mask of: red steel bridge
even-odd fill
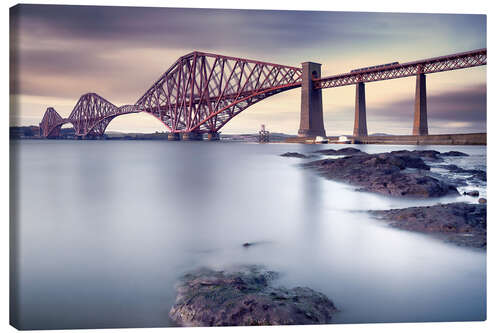
[[[169,131],[169,139],[201,139],[205,132],[209,139],[218,139],[221,128],[237,115],[252,105],[266,98],[287,90],[301,87],[301,110],[299,136],[308,136],[325,135],[323,122],[322,97],[322,89],[356,84],[356,99],[354,136],[367,136],[364,83],[413,76],[417,78],[413,135],[427,135],[427,120],[425,74],[433,73],[486,65],[486,49],[471,51],[401,64],[397,63],[375,66],[354,70],[350,72],[327,77],[321,77],[321,64],[304,61],[301,68],[195,51],[179,58],[133,105],[116,106],[104,98],[94,93],[88,93],[80,97],[68,118],[61,117],[54,108],[48,107],[40,124],[40,135],[49,138],[59,137],[62,124],[70,123],[74,127],[76,137],[99,137],[104,135],[107,126],[115,117],[126,114],[144,112],[148,113],[160,120]]]

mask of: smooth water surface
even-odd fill
[[[337,323],[485,320],[486,315],[486,252],[451,245],[424,235],[397,230],[370,217],[365,211],[371,209],[386,209],[458,201],[474,201],[478,198],[460,197],[415,200],[394,198],[356,191],[353,186],[324,179],[299,167],[303,160],[280,157],[281,153],[289,151],[308,153],[318,149],[343,147],[339,145],[260,144],[212,142],[121,141],[32,141],[11,141],[12,189],[15,262],[18,268],[13,291],[18,297],[11,306],[18,327],[28,329],[173,326],[167,315],[175,300],[175,282],[184,272],[203,266],[222,269],[235,264],[259,264],[283,274],[276,283],[287,287],[307,286],[326,294],[340,310],[333,321]],[[418,149],[457,150],[471,154],[466,158],[449,157],[446,161],[463,167],[486,169],[486,148],[467,146],[419,146]],[[416,148],[410,146],[355,145],[367,153]],[[486,197],[486,184],[475,183],[466,188],[480,190],[482,197]],[[244,242],[260,242],[248,248],[241,247]]]

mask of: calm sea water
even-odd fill
[[[289,151],[308,153],[321,148],[342,148],[336,145],[256,144],[210,142],[115,141],[11,141],[12,208],[14,260],[18,267],[12,294],[19,296],[10,307],[19,328],[30,329],[173,326],[167,315],[175,299],[175,281],[186,271],[202,266],[222,269],[237,264],[260,264],[282,273],[277,283],[288,287],[307,286],[327,294],[341,311],[334,317],[334,322],[341,323],[484,320],[486,316],[486,252],[449,245],[424,235],[397,230],[371,218],[364,210],[397,208],[446,202],[478,200],[466,197],[417,200],[392,198],[370,193],[357,192],[352,186],[323,179],[298,166],[303,160],[282,158],[279,154]],[[486,169],[486,147],[419,146],[418,149],[457,150],[471,154],[466,158],[449,158],[447,162],[470,168]],[[411,146],[355,145],[367,153],[416,148]],[[478,189],[486,198],[486,184],[471,184],[466,189]],[[241,247],[244,242],[260,242],[249,248]]]

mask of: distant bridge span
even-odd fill
[[[62,118],[52,106],[47,109],[40,125],[40,131],[42,136],[47,137],[59,137],[61,126],[67,123],[71,123],[75,130],[75,135],[83,137],[88,136],[97,137],[103,135],[108,124],[117,116],[132,113],[142,112],[136,105],[126,105],[119,107],[116,106],[102,97],[94,93],[88,93],[81,96],[68,118]]]
[[[104,135],[106,128],[115,117],[126,114],[144,112],[151,114],[162,122],[170,133],[169,138],[176,140],[182,134],[184,138],[199,139],[203,133],[208,133],[210,137],[216,139],[221,128],[237,115],[252,105],[266,98],[287,90],[302,87],[299,136],[325,135],[322,112],[322,89],[357,84],[354,136],[367,136],[364,83],[413,76],[417,76],[417,84],[414,125],[414,134],[427,135],[427,123],[425,74],[486,65],[486,49],[472,51],[401,64],[397,63],[358,70],[322,78],[320,64],[308,62],[303,63],[301,68],[195,51],[179,58],[134,104],[118,107],[95,93],[89,93],[81,96],[68,118],[62,118],[51,106],[47,109],[40,124],[41,135],[45,137],[59,137],[61,126],[70,122],[75,130],[75,135],[81,137],[98,137]]]

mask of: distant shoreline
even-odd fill
[[[440,134],[420,136],[408,135],[398,135],[376,134],[363,137],[343,136],[341,142],[338,141],[340,136],[327,136],[329,144],[343,143],[362,144],[413,145],[486,145],[487,141],[487,133],[468,133],[466,134]],[[168,133],[164,132],[148,133],[123,133],[111,132],[103,137],[91,138],[84,139],[87,140],[168,140]],[[48,139],[39,136],[39,128],[36,126],[10,126],[10,139],[33,140],[46,140]],[[270,143],[296,143],[311,144],[315,143],[316,137],[299,137],[294,135],[272,132],[269,135]],[[247,133],[245,134],[220,134],[221,141],[229,142],[259,142],[259,133]],[[73,129],[62,129],[61,136],[57,138],[52,138],[48,140],[79,140],[75,137]]]

